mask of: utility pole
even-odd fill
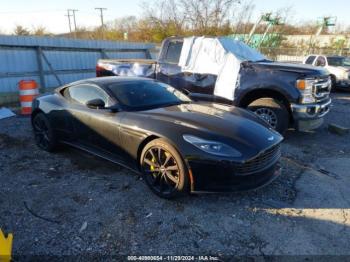
[[[77,37],[76,32],[77,32],[77,28],[76,19],[75,12],[80,11],[76,9],[68,9],[69,13],[71,11],[72,13],[74,25],[74,34],[75,38]]]
[[[107,8],[95,8],[95,10],[100,10],[101,25],[101,27],[105,27],[104,26],[103,11],[107,10]]]
[[[100,11],[101,25],[102,38],[104,39],[104,22],[103,15],[103,11],[107,10],[107,8],[95,8],[95,10],[99,10]]]
[[[73,17],[74,27],[75,31],[77,31],[77,27],[76,20],[75,12],[80,11],[76,9],[70,9],[68,10],[72,11]]]
[[[72,33],[71,23],[70,16],[71,18],[70,9],[67,9],[67,15],[64,15],[68,17],[69,29],[70,33]]]

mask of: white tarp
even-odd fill
[[[217,79],[214,91],[215,96],[216,95],[233,101],[235,88],[239,85],[239,75],[241,62],[246,61],[256,61],[266,59],[263,55],[248,46],[242,42],[228,38],[217,38],[195,37],[189,37],[184,39],[184,41],[180,57],[179,64],[183,72],[187,72],[201,74],[210,74],[217,75]]]

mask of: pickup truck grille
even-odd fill
[[[253,159],[246,162],[247,163],[240,164],[236,164],[234,168],[235,168],[235,173],[238,175],[247,175],[258,172],[271,165],[278,161],[278,160],[281,156],[280,144],[278,144],[267,150],[259,155]]]
[[[325,77],[323,78],[319,78],[315,80],[313,92],[315,97],[318,101],[328,98],[331,88],[331,80],[329,77]]]

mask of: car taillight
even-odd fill
[[[101,67],[98,63],[96,66],[96,77],[101,77],[102,76],[102,72],[104,69],[105,68]]]

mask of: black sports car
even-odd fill
[[[262,120],[245,110],[220,104],[194,102],[187,96],[168,85],[150,79],[138,78],[106,77],[80,81],[58,88],[54,92],[40,96],[33,103],[32,123],[36,141],[39,147],[48,151],[53,151],[59,143],[67,144],[84,150],[133,170],[144,174],[144,179],[153,192],[162,197],[171,198],[183,192],[214,192],[248,190],[260,187],[272,181],[279,174],[280,144],[283,139],[281,135],[274,131]]]

